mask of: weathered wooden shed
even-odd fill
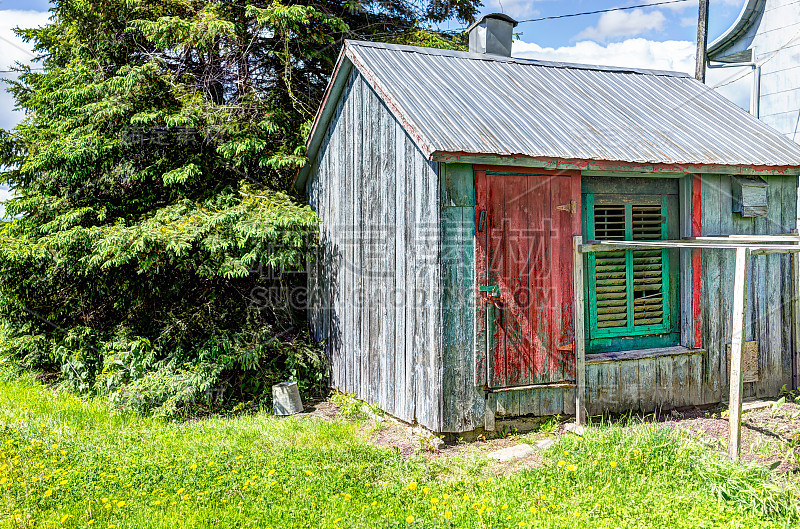
[[[437,432],[465,432],[485,427],[496,416],[575,414],[575,310],[584,315],[585,381],[589,414],[713,404],[726,396],[733,258],[728,252],[679,249],[625,250],[585,255],[581,306],[574,306],[573,235],[585,240],[659,240],[708,235],[789,233],[796,229],[800,147],[696,80],[680,73],[523,60],[509,57],[513,20],[492,14],[471,27],[470,53],[354,41],[346,42],[308,140],[308,163],[296,180],[322,221],[319,257],[309,275],[309,316],[314,337],[324,343],[331,362],[331,385],[365,399],[397,417]],[[772,396],[797,382],[797,345],[789,255],[754,256],[747,330],[746,396]]]

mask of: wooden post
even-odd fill
[[[706,53],[707,47],[708,19],[709,0],[699,0],[699,7],[697,41],[696,72],[696,79],[705,83],[706,73],[706,63],[707,57]]]
[[[576,425],[586,425],[585,374],[584,300],[583,258],[580,248],[582,241],[582,235],[575,235],[573,239],[573,292],[574,296],[573,305],[574,309],[573,321],[574,325],[576,368],[576,409]]]
[[[745,326],[747,310],[748,273],[750,256],[750,249],[743,247],[737,247],[736,252],[732,325],[732,337],[730,370],[729,419],[729,435],[728,454],[732,460],[738,460],[741,442],[741,427],[743,384],[743,359],[745,336]]]

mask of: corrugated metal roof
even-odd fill
[[[654,164],[773,166],[800,166],[800,147],[702,83],[683,73],[550,62],[377,43],[347,41],[342,60],[353,62],[429,158],[435,153],[466,153],[477,155],[522,156],[576,160],[596,160]],[[309,142],[308,156],[313,159],[320,135],[324,135],[326,108],[320,108]],[[323,107],[336,104],[326,99]]]

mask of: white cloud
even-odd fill
[[[696,49],[695,43],[687,41],[654,41],[641,38],[637,38],[603,45],[590,41],[583,41],[567,47],[553,48],[544,48],[534,43],[515,41],[513,45],[512,54],[516,57],[587,64],[668,70],[694,74]],[[750,91],[752,76],[747,76],[739,81],[719,88],[720,93],[743,108],[749,109]],[[708,86],[714,86],[736,77],[744,71],[737,68],[734,74],[733,69],[719,70],[709,70],[707,76]]]
[[[6,70],[17,61],[27,63],[34,57],[30,45],[13,33],[15,27],[27,28],[40,26],[45,24],[50,14],[48,12],[13,10],[0,10],[0,44],[3,50],[0,60],[0,69]]]
[[[603,13],[600,17],[596,26],[586,28],[575,36],[573,40],[589,39],[604,42],[611,38],[639,35],[651,31],[660,31],[667,19],[661,11],[657,10],[647,12],[641,9],[636,9],[631,11],[615,11]]]
[[[526,19],[535,17],[541,13],[534,8],[534,4],[542,0],[490,0],[485,4],[487,9],[481,10],[485,13],[492,12],[501,12],[510,16],[516,19]]]
[[[583,41],[567,47],[553,48],[544,48],[534,43],[515,40],[512,53],[517,57],[601,65],[659,69],[687,72],[694,72],[695,45],[687,41],[670,41],[658,42],[639,38],[603,45],[592,41]]]
[[[5,218],[5,209],[4,205],[5,201],[14,196],[14,192],[10,190],[3,184],[0,188],[0,218]]]
[[[46,23],[49,16],[49,12],[11,10],[0,10],[0,47],[4,51],[0,56],[0,70],[8,70],[17,62],[29,64],[34,57],[30,45],[13,33],[13,28],[18,27],[28,28],[41,26]],[[0,86],[0,128],[9,129],[16,125],[23,117],[21,112],[13,110],[14,100],[5,90],[7,86],[3,82]],[[14,74],[2,73],[0,78],[15,78]]]
[[[0,70],[8,70],[18,62],[29,65],[34,57],[31,45],[26,43],[13,32],[14,27],[32,28],[44,25],[50,15],[49,12],[13,10],[0,10],[0,48],[4,51],[0,56]],[[0,86],[0,128],[8,130],[14,127],[23,117],[22,112],[14,110],[14,101],[12,96],[6,92],[7,85],[3,82]],[[0,188],[0,217],[5,216],[4,202],[13,195],[13,191],[4,186]],[[15,79],[16,75],[7,73],[1,73],[0,78]]]

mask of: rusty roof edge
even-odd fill
[[[631,73],[647,75],[688,78],[693,78],[693,76],[683,72],[626,67],[620,67],[549,61],[477,53],[403,45],[365,41],[346,40],[347,44],[354,47],[362,46],[396,51],[417,53],[426,55],[495,62],[507,62],[531,66],[598,71],[617,73]]]
[[[719,55],[731,46],[741,35],[745,33],[754,22],[761,9],[765,4],[765,0],[748,0],[743,6],[739,15],[732,25],[721,35],[709,44],[707,50],[707,55],[710,60],[715,60],[714,57]]]
[[[732,164],[703,164],[678,162],[672,163],[663,163],[633,162],[622,160],[582,159],[571,159],[542,156],[537,157],[519,154],[500,155],[437,150],[430,154],[431,161],[450,163],[464,163],[526,167],[550,170],[572,170],[620,172],[679,173],[683,174],[698,173],[718,173],[734,175],[800,175],[800,159],[796,165],[754,165]]]
[[[316,160],[318,150],[324,136],[325,130],[333,115],[339,98],[344,88],[353,65],[345,54],[346,45],[341,50],[335,67],[314,119],[306,144],[306,163],[297,173],[293,186],[295,190],[301,191],[305,185],[309,175],[311,167]]]

